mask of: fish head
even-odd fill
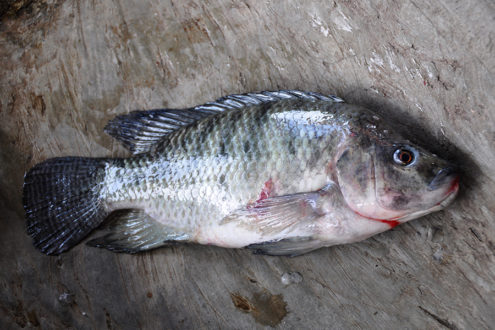
[[[355,213],[363,217],[376,220],[393,220],[401,223],[442,209],[452,202],[458,192],[459,184],[459,176],[453,165],[430,152],[403,139],[377,139],[366,137],[347,147],[336,163],[336,170],[337,180],[346,203]]]

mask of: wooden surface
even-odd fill
[[[490,329],[495,323],[495,144],[494,57],[495,5],[491,0],[447,1],[283,1],[160,1],[75,1],[33,1],[25,9],[1,17],[0,30],[0,270],[0,325],[2,329],[22,327],[93,329],[235,328],[244,329],[269,327],[286,328],[411,328]],[[339,95],[351,103],[368,106],[403,124],[405,134],[436,152],[454,160],[464,168],[460,197],[449,209],[400,226],[361,243],[323,249],[295,259],[252,255],[249,251],[200,246],[179,246],[136,255],[122,255],[81,245],[58,257],[47,257],[34,249],[26,232],[20,193],[25,170],[48,157],[69,155],[92,156],[126,155],[124,150],[101,130],[109,118],[136,109],[192,106],[231,93],[295,88]]]

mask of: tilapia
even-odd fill
[[[255,253],[295,256],[323,247],[359,241],[413,219],[444,208],[454,200],[459,188],[459,175],[450,163],[405,139],[382,118],[367,108],[348,104],[338,97],[294,90],[231,95],[194,108],[138,111],[116,117],[106,125],[105,131],[123,143],[134,154],[127,158],[96,158],[66,157],[49,159],[36,165],[25,175],[23,197],[28,233],[33,239],[36,247],[46,254],[55,255],[67,250],[84,239],[108,217],[112,218],[103,235],[87,242],[91,246],[102,247],[113,251],[132,253],[183,242],[204,244],[230,248],[251,248]]]

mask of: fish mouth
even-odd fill
[[[459,175],[458,175],[456,170],[452,167],[447,167],[442,169],[441,169],[430,183],[427,188],[430,191],[436,190],[440,188],[445,185],[446,181],[451,178],[454,177],[454,181],[458,180]]]
[[[403,216],[397,217],[390,220],[395,220],[402,223],[434,212],[442,210],[446,207],[455,199],[457,195],[459,190],[459,186],[460,176],[456,174],[450,186],[446,191],[443,199],[432,207],[428,209],[424,210],[420,210]]]
[[[450,186],[446,191],[443,199],[432,207],[428,209],[424,210],[419,210],[408,214],[400,215],[390,218],[385,218],[383,219],[371,217],[366,216],[354,210],[354,213],[364,218],[375,221],[381,222],[387,224],[392,228],[400,224],[408,221],[443,209],[451,203],[455,199],[457,195],[459,190],[459,186],[460,176],[456,174]]]
[[[453,201],[457,195],[459,190],[459,186],[460,176],[456,175],[451,185],[447,191],[443,200],[436,205],[436,206],[440,206],[445,207]]]
[[[426,188],[426,190],[430,191],[442,189],[442,187],[445,187],[447,182],[451,181],[449,188],[444,191],[442,200],[427,209],[420,209],[412,212],[402,213],[397,212],[394,216],[382,218],[372,217],[363,214],[351,207],[354,213],[361,217],[371,220],[381,222],[387,224],[392,228],[399,224],[443,209],[451,203],[456,197],[458,193],[459,187],[460,176],[454,167],[449,166],[440,170]],[[371,166],[375,195],[377,195],[377,190],[376,175],[377,171],[375,162],[372,156],[372,164]],[[389,209],[385,208],[388,211],[394,211]],[[439,195],[443,194],[439,190]]]

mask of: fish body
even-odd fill
[[[137,252],[177,242],[191,242],[233,248],[250,247],[256,252],[274,255],[298,255],[321,247],[359,241],[404,222],[443,208],[453,200],[458,190],[458,176],[447,162],[402,138],[381,118],[368,109],[347,104],[337,97],[298,91],[282,91],[233,95],[190,109],[141,111],[117,117],[107,125],[106,131],[121,141],[135,154],[131,157],[118,159],[56,158],[40,163],[25,175],[24,202],[28,223],[28,231],[34,239],[35,245],[47,254],[57,254],[66,250],[84,238],[108,216],[115,218],[106,235],[87,242],[91,245],[121,252]]]

